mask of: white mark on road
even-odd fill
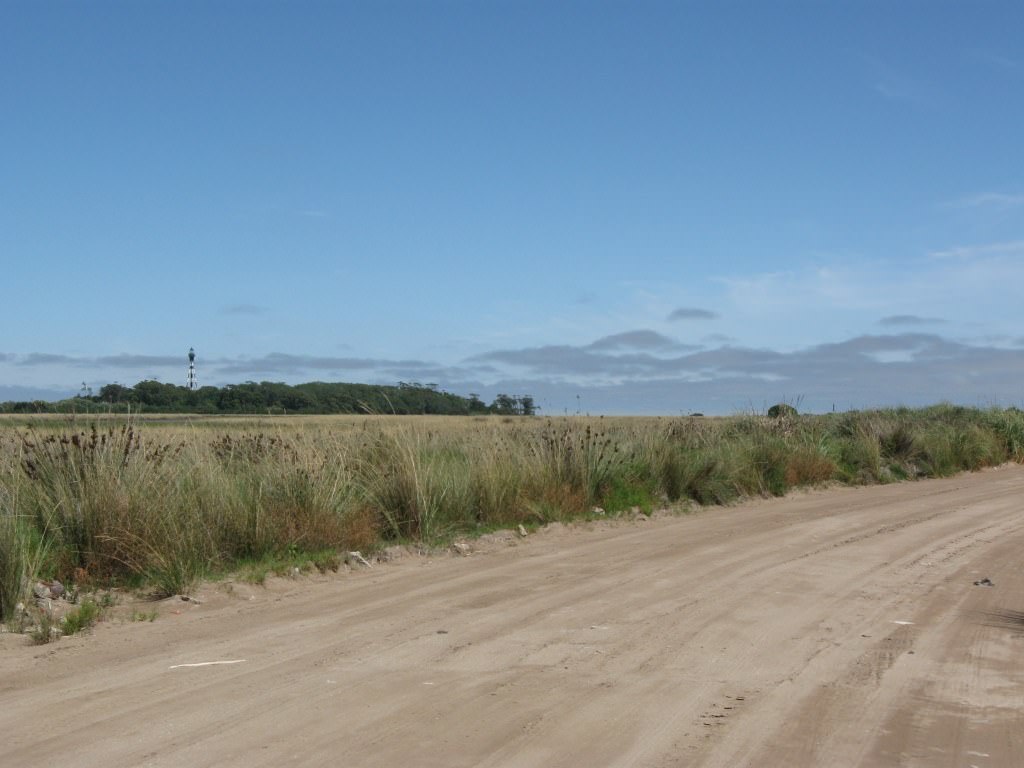
[[[238,659],[234,660],[228,660],[193,663],[179,664],[170,666],[169,669],[199,667],[218,665],[228,665],[242,663],[246,661],[245,659]]]

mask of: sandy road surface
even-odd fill
[[[947,480],[820,492],[634,524],[541,532],[514,546],[470,557],[407,560],[321,581],[281,581],[269,588],[203,589],[204,604],[166,603],[154,624],[104,623],[93,634],[34,649],[7,635],[0,650],[0,765],[5,766],[811,766],[1024,766],[1024,467],[1006,467]],[[240,659],[238,664],[170,669],[171,665]],[[987,576],[995,587],[972,585]]]

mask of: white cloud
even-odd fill
[[[939,260],[954,259],[966,260],[998,255],[1024,255],[1024,240],[1011,241],[963,246],[957,246],[941,250],[933,251],[928,255],[933,259]]]
[[[986,192],[962,198],[946,204],[949,208],[972,209],[984,208],[1003,211],[1018,207],[1024,206],[1024,194],[1011,194],[996,192]]]

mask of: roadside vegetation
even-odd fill
[[[369,417],[145,423],[119,418],[0,420],[0,621],[12,621],[18,605],[30,605],[34,583],[55,578],[82,594],[113,585],[137,587],[157,596],[187,593],[200,578],[235,571],[258,583],[269,573],[336,570],[348,551],[370,552],[397,541],[437,545],[460,535],[674,505],[728,503],[743,497],[784,495],[789,489],[826,483],[870,484],[946,475],[1024,459],[1024,413],[1016,409],[973,409],[942,405],[921,409],[897,409],[805,416],[783,408],[769,416],[653,418]],[[96,620],[93,608],[81,605],[73,627],[80,630]]]

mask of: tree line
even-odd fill
[[[488,405],[474,392],[465,397],[441,390],[435,385],[416,382],[400,382],[394,386],[348,383],[313,382],[295,385],[273,382],[247,382],[219,387],[207,386],[192,390],[182,386],[147,379],[131,386],[114,383],[102,386],[95,395],[86,385],[77,396],[56,402],[38,401],[0,402],[0,413],[57,413],[86,412],[91,413],[141,411],[153,413],[243,414],[343,414],[368,413],[404,415],[536,415],[537,408],[532,397],[500,394]]]

